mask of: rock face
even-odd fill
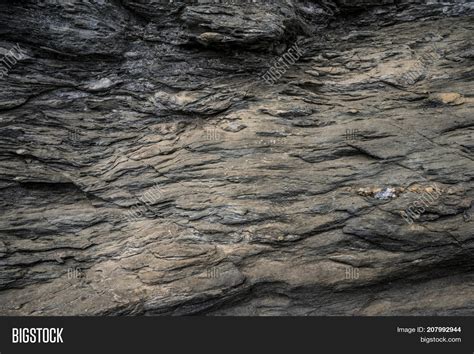
[[[439,2],[379,1],[298,1],[294,0],[241,2],[179,1],[8,1],[0,3],[0,196],[0,315],[188,315],[474,315],[473,154],[473,57],[474,5],[466,1]],[[289,51],[296,44],[302,52],[299,56]]]

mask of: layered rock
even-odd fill
[[[110,314],[313,315],[474,314],[473,246],[472,39],[472,3],[464,2],[426,4],[388,1],[324,2],[273,1],[242,4],[150,1],[78,1],[4,2],[0,5],[0,44],[3,56],[18,43],[23,54],[0,81],[0,184],[1,192],[0,241],[0,315],[99,315]],[[283,57],[296,42],[304,54],[293,63]],[[261,78],[270,69],[279,76],[273,86]]]

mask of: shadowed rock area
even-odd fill
[[[474,315],[473,61],[474,3],[467,1],[224,1],[86,0],[1,1],[0,13],[0,315]]]

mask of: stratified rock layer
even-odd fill
[[[391,1],[315,2],[276,1],[247,4],[168,4],[164,1],[74,1],[11,1],[0,4],[0,48],[2,56],[18,43],[25,53],[0,81],[0,315],[208,314],[223,315],[474,315],[473,154],[473,5],[467,2],[425,5]],[[305,54],[282,71],[279,80],[272,86],[260,77],[296,42]],[[414,207],[419,217],[412,220],[402,213]]]

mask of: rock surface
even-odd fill
[[[18,43],[24,53],[0,80],[0,315],[174,315],[197,314],[224,315],[474,315],[473,145],[473,4],[466,1],[415,3],[407,1],[255,1],[250,3],[178,1],[12,1],[0,3],[0,48],[2,57]],[[272,86],[260,78],[296,42],[305,54],[280,71],[280,77]],[[417,218],[402,214],[414,206]]]

